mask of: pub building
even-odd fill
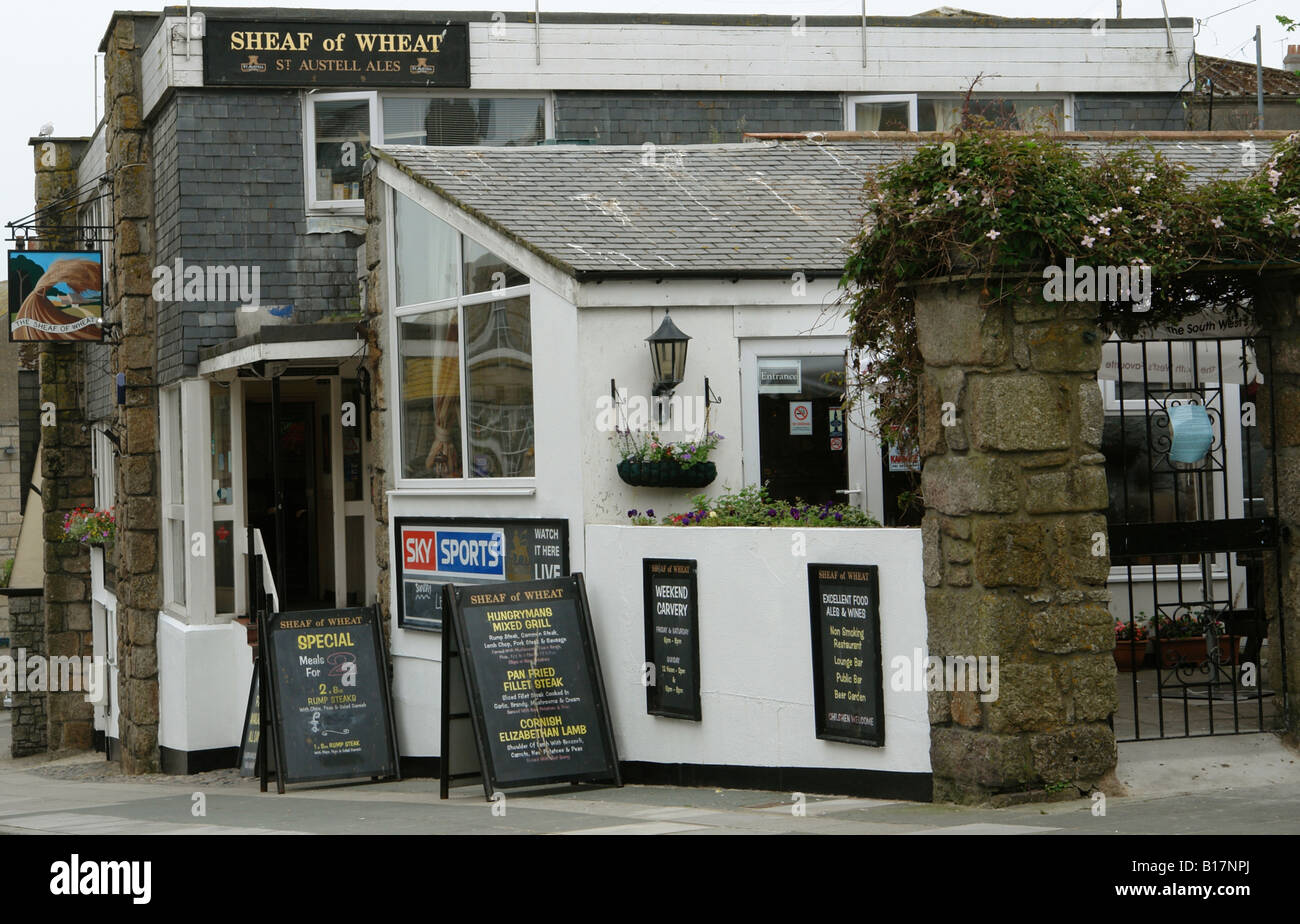
[[[180,774],[235,764],[252,668],[250,583],[264,586],[281,612],[379,604],[387,632],[400,757],[411,772],[437,768],[442,585],[585,574],[621,755],[634,765],[808,767],[876,774],[873,792],[920,792],[929,767],[925,697],[883,689],[881,748],[849,747],[814,734],[813,664],[786,655],[808,649],[808,562],[879,563],[879,627],[885,652],[925,649],[919,534],[895,501],[912,483],[914,456],[887,452],[839,403],[854,363],[837,289],[864,174],[908,152],[903,132],[951,130],[974,75],[1010,61],[977,85],[969,105],[1014,127],[1149,131],[1181,128],[1178,94],[1192,47],[1192,20],[1066,20],[973,18],[945,8],[905,18],[562,14],[324,11],[166,7],[161,13],[116,12],[105,33],[105,116],[89,139],[54,139],[60,157],[36,171],[60,173],[64,197],[36,203],[104,259],[106,340],[75,347],[84,385],[64,412],[87,422],[94,491],[79,501],[118,511],[118,542],[92,551],[88,650],[114,652],[109,701],[50,722],[89,722],[111,757]],[[700,725],[645,714],[642,559],[698,559],[703,708]],[[697,490],[728,491],[763,482],[778,496],[854,504],[896,530],[809,530],[807,558],[791,559],[789,538],[769,531],[631,529],[627,511],[681,512]],[[632,486],[619,476],[610,420],[652,395],[723,436],[709,487]],[[883,133],[870,143],[744,141],[747,133],[849,130]],[[750,611],[736,611],[739,587],[764,590]]]

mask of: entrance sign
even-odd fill
[[[884,746],[883,672],[880,645],[880,621],[878,601],[878,565],[808,564],[816,738],[873,746]]]
[[[269,660],[270,710],[269,722],[273,725],[278,780],[284,783],[309,782],[360,777],[399,777],[397,745],[383,641],[375,607],[276,613],[266,618],[266,634],[259,638]]]
[[[268,22],[208,18],[203,39],[203,85],[282,86],[350,86],[470,87],[468,24],[435,21],[417,26],[389,23],[350,24],[318,21]]]
[[[10,341],[99,341],[103,339],[102,296],[102,256],[97,251],[9,251],[8,256],[8,297],[6,327]]]
[[[698,623],[697,564],[695,560],[643,559],[647,714],[701,721],[699,635]]]
[[[773,359],[759,358],[758,363],[758,394],[799,394],[802,390],[802,362],[798,359]]]
[[[469,587],[447,587],[444,592],[451,630],[443,632],[442,795],[446,798],[452,758],[450,720],[468,717],[473,727],[485,794],[490,799],[499,789],[568,781],[621,781],[615,744],[583,580],[581,574],[554,580]],[[458,660],[468,695],[468,715],[451,713],[450,664]]]
[[[569,574],[567,519],[395,518],[394,532],[400,554],[397,558],[397,600],[399,627],[437,632],[443,628],[443,584],[470,585],[506,581],[527,581],[560,577]]]

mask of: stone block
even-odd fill
[[[1006,355],[1004,312],[998,307],[986,308],[979,303],[979,291],[973,287],[937,287],[932,290],[920,292],[916,299],[916,325],[918,346],[926,364],[932,366],[969,365],[997,365]]]
[[[1050,606],[1035,612],[1029,617],[1030,643],[1035,650],[1058,654],[1080,651],[1093,652],[1109,652],[1114,646],[1113,620],[1107,608],[1093,604]]]
[[[1107,521],[1105,515],[1076,515],[1057,520],[1052,526],[1051,579],[1062,587],[1077,583],[1104,585],[1110,574],[1110,562]],[[1104,554],[1095,554],[1100,549]]]
[[[1070,659],[1068,673],[1072,715],[1072,722],[1105,722],[1118,710],[1118,699],[1115,681],[1117,670],[1114,659],[1108,649],[1099,653],[1080,656]],[[1113,630],[1109,641],[1113,646]]]
[[[973,512],[988,513],[1010,513],[1020,508],[1020,494],[1016,466],[1011,461],[985,456],[967,456],[945,455],[925,460],[922,476],[922,491],[928,507],[948,515],[963,516]]]
[[[1064,781],[1091,783],[1099,779],[1114,768],[1116,763],[1116,747],[1113,731],[1103,723],[1090,723],[1033,735],[1028,738],[1034,774],[1040,779],[1048,783]]]
[[[124,535],[122,562],[125,570],[134,573],[149,573],[154,571],[157,563],[157,533],[139,530],[131,530]]]
[[[1003,735],[957,727],[937,727],[931,731],[931,766],[935,776],[994,789],[1016,788],[1034,779],[1034,756],[1027,737]]]
[[[934,587],[939,586],[942,582],[942,572],[938,517],[931,513],[926,513],[922,520],[923,579],[927,586]]]
[[[1037,587],[1042,581],[1046,568],[1045,532],[1041,524],[1033,522],[1002,520],[978,520],[974,529],[976,578],[985,587],[1013,586]]]
[[[1006,451],[1036,451],[1064,449],[1070,446],[1070,394],[1064,382],[1036,375],[1012,374],[971,377],[972,408],[970,425],[975,447],[980,449]]]
[[[1079,512],[1107,509],[1109,499],[1105,470],[1099,466],[1085,466],[1029,475],[1025,481],[1025,510],[1030,513]]]
[[[1078,389],[1079,425],[1079,439],[1086,445],[1095,449],[1101,447],[1104,423],[1104,403],[1099,383],[1092,381],[1080,382]]]
[[[1066,697],[1059,684],[1056,671],[1051,665],[1008,661],[1000,659],[998,667],[998,694],[996,699],[985,704],[986,727],[993,732],[1000,733],[1045,730],[1061,726],[1065,723],[1067,715]]]

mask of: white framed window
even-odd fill
[[[307,205],[311,211],[351,212],[361,213],[364,209],[362,198],[362,172],[372,139],[378,139],[379,114],[378,95],[373,92],[307,94],[304,104],[304,150],[306,159]]]
[[[964,94],[914,93],[846,96],[845,126],[849,131],[952,131],[960,124],[966,99]],[[1001,126],[1014,129],[1047,129],[1068,130],[1073,127],[1072,97],[1016,94],[973,94],[969,102],[970,112]]]
[[[533,145],[553,136],[553,108],[550,94],[404,91],[353,91],[306,94],[303,105],[307,211],[350,214],[363,213],[362,188],[363,168],[371,144],[456,145]]]
[[[160,390],[160,474],[162,501],[162,531],[159,539],[163,564],[164,608],[184,615],[187,598],[186,566],[187,548],[185,529],[185,449],[181,394],[179,386]]]
[[[392,305],[393,379],[398,384],[399,406],[394,432],[399,488],[437,485],[441,488],[475,490],[490,482],[500,488],[531,486],[536,469],[532,369],[532,340],[529,278],[491,251],[459,233],[411,199],[393,190],[390,197],[389,284]]]
[[[915,94],[852,96],[847,98],[845,122],[848,131],[917,131],[917,98]]]

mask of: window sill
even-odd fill
[[[308,234],[320,234],[349,232],[365,235],[367,226],[363,212],[339,212],[329,213],[308,214],[306,218]]]
[[[496,479],[479,482],[459,480],[448,484],[426,483],[415,485],[401,485],[386,492],[389,497],[458,496],[531,496],[536,494],[536,485],[530,480],[525,482],[511,481],[504,483],[493,483]]]

